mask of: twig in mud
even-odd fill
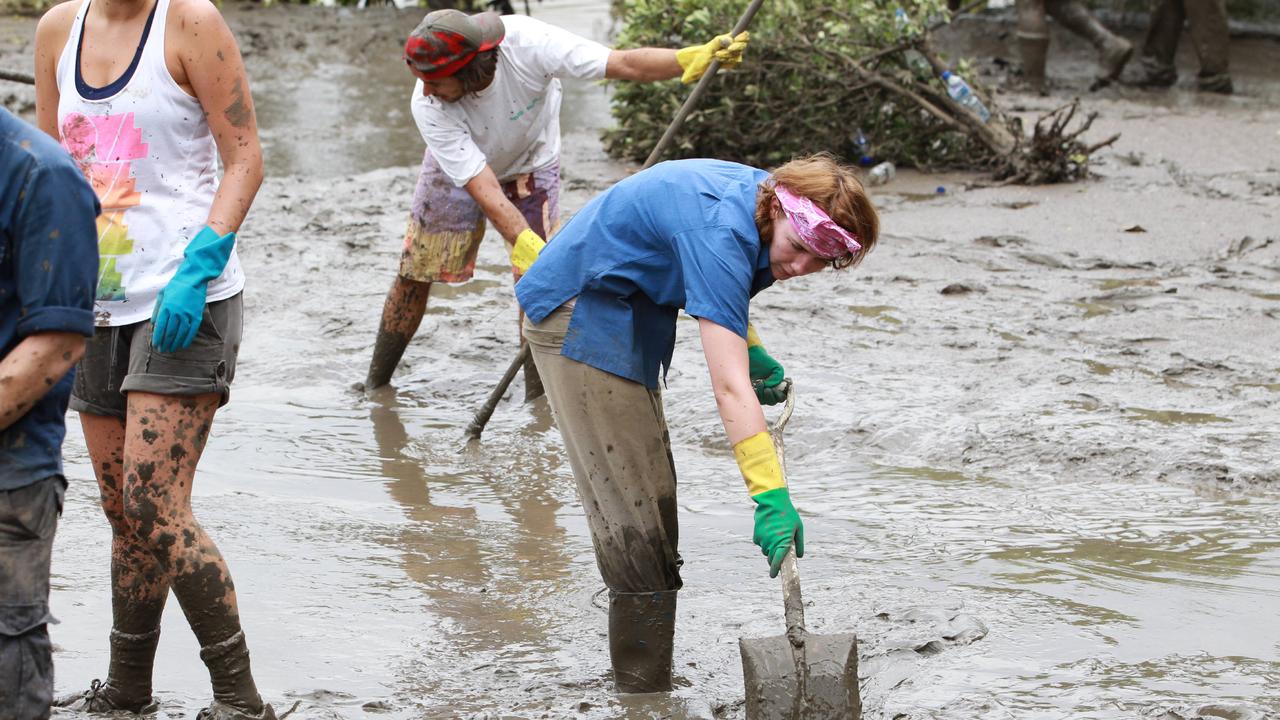
[[[278,720],[284,720],[290,715],[297,711],[302,701],[297,699],[292,706],[287,710],[277,716]]]
[[[5,80],[27,84],[35,84],[34,76],[23,73],[14,71],[0,70],[0,80]]]

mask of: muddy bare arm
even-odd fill
[[[180,43],[180,58],[189,83],[204,110],[222,161],[224,172],[206,223],[219,234],[237,231],[248,212],[263,178],[262,154],[251,93],[240,50],[225,21],[213,5],[203,0],[192,0],[181,4]]]
[[[45,332],[28,335],[0,361],[0,430],[4,430],[24,416],[74,365],[83,354],[86,338],[78,333]]]
[[[605,75],[606,79],[646,82],[666,80],[678,77],[684,72],[676,58],[676,51],[671,49],[657,48],[636,48],[625,50],[612,50],[608,57]]]
[[[484,214],[508,243],[514,243],[519,234],[530,227],[528,223],[520,212],[503,193],[497,177],[489,166],[485,165],[482,172],[463,186],[481,208]]]
[[[709,320],[699,318],[699,329],[704,353],[707,363],[720,416],[731,444],[735,444],[767,429],[763,413],[749,376],[746,340],[736,333]]]

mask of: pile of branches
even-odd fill
[[[763,167],[772,167],[798,155],[824,150],[852,161],[872,159],[928,170],[955,168],[989,170],[999,182],[1031,184],[1070,181],[1086,176],[1089,156],[1116,138],[1089,146],[1079,139],[1094,121],[1093,113],[1081,118],[1075,102],[1038,120],[1028,139],[1020,119],[1004,112],[965,61],[950,62],[934,49],[932,36],[955,16],[983,3],[979,1],[952,13],[943,0],[770,0],[755,17],[746,62],[718,78],[698,109],[689,116],[669,157],[720,157]],[[703,0],[626,0],[619,46],[679,46],[702,42],[734,25],[736,5]],[[688,90],[677,83],[616,83],[612,111],[618,126],[605,134],[606,148],[616,157],[641,161],[654,146]],[[951,98],[939,76],[947,70],[964,78],[992,114],[986,122]]]

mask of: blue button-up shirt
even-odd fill
[[[663,369],[669,367],[674,347],[676,314],[682,307],[689,315],[711,321],[745,337],[750,298],[773,282],[767,245],[762,243],[753,217],[759,186],[769,173],[737,163],[702,159],[665,162],[625,179],[592,200],[557,233],[515,288],[519,304],[536,324],[570,298],[578,298],[562,349],[562,355],[656,389]]]
[[[75,163],[54,140],[0,107],[0,357],[6,356],[28,336],[44,332],[69,332],[92,336],[94,329],[92,309],[98,269],[96,217],[99,212],[99,201]],[[70,372],[45,392],[26,413],[0,431],[0,491],[13,490],[62,472],[61,447],[65,433],[64,420],[75,372]],[[9,391],[0,385],[0,395]]]

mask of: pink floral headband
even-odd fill
[[[816,255],[825,260],[834,260],[843,256],[846,252],[856,255],[862,251],[862,246],[856,234],[848,231],[833,221],[827,213],[806,197],[795,194],[782,185],[776,185],[774,191],[779,200],[784,212],[804,244]]]

